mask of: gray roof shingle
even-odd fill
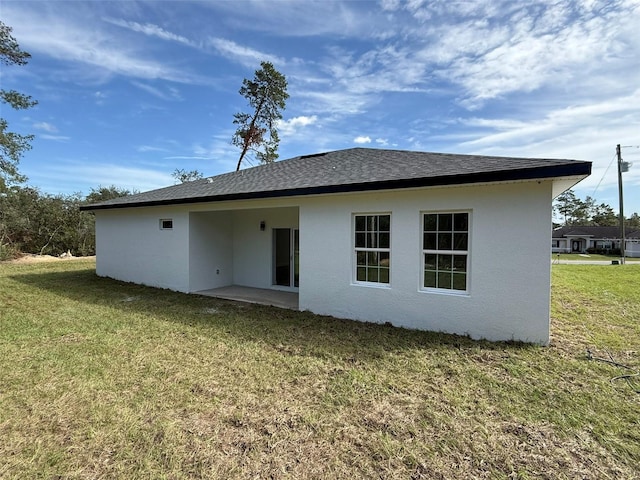
[[[618,226],[579,226],[571,225],[555,228],[552,233],[552,238],[564,238],[568,236],[590,236],[597,239],[600,238],[616,239],[620,238],[620,230]],[[625,238],[640,238],[640,230],[632,228],[627,228],[625,232]]]
[[[363,191],[431,186],[574,176],[588,176],[591,171],[591,162],[570,160],[499,157],[360,148],[347,149],[303,156],[150,191],[82,207],[83,210],[93,210],[143,206],[179,204],[253,198],[261,198],[355,191]]]

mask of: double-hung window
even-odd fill
[[[390,214],[355,214],[354,219],[355,270],[355,279],[357,283],[365,283],[390,284]]]
[[[422,287],[426,289],[438,289],[461,292],[468,292],[469,238],[469,212],[454,212],[450,213],[423,213],[423,272]]]

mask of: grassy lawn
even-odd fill
[[[640,337],[640,269],[636,266],[553,265],[552,345],[548,347],[471,341],[467,338],[338,320],[304,313],[174,293],[97,278],[91,261],[34,264],[0,264],[0,478],[180,479],[185,478],[475,478],[508,479],[640,478],[640,393],[640,383],[611,379],[633,371],[587,357],[587,353],[638,368]]]
[[[591,254],[565,254],[567,253],[560,254],[554,254],[550,255],[552,260],[557,260],[559,255],[560,261],[604,261],[619,260],[620,256],[611,255]],[[628,257],[624,260],[628,263],[633,262],[640,262],[640,258],[635,258]]]

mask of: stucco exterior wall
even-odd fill
[[[636,241],[630,241],[626,242],[626,247],[625,252],[626,256],[633,258],[640,258],[640,242]]]
[[[258,288],[277,288],[272,285],[272,237],[274,228],[298,228],[298,207],[283,207],[281,208],[265,208],[234,211],[234,242],[233,246],[234,284]],[[260,221],[265,221],[265,231],[260,231]]]
[[[300,228],[300,270],[299,309],[356,320],[391,323],[397,326],[462,334],[493,340],[520,340],[545,344],[549,341],[550,252],[552,181],[477,186],[432,188],[385,192],[341,194],[164,207],[100,210],[96,212],[97,258],[97,275],[186,292],[191,292],[232,284],[274,289],[272,276],[273,228]],[[421,289],[422,268],[421,221],[422,212],[470,211],[469,293],[429,292]],[[389,286],[365,286],[354,282],[354,239],[352,222],[354,213],[391,213],[391,276]],[[173,230],[161,230],[158,223],[163,218],[173,219]],[[265,231],[260,230],[260,221],[265,221]]]
[[[96,211],[96,271],[98,275],[141,284],[180,291],[189,291],[189,216],[184,208],[170,208],[139,208]],[[160,219],[172,219],[173,226],[172,230],[160,230]]]
[[[231,254],[233,247],[233,212],[224,211],[216,212],[194,212],[189,214],[189,292],[193,292],[227,286],[233,284],[233,258]]]
[[[515,184],[414,190],[383,193],[338,195],[302,199],[300,210],[300,309],[350,319],[392,323],[397,326],[462,334],[493,340],[520,340],[545,344],[549,341],[551,196],[551,182],[529,182]],[[436,293],[421,291],[421,213],[426,211],[445,212],[455,210],[471,211],[469,294]],[[389,286],[363,286],[353,282],[354,244],[351,219],[354,213],[391,213],[391,278]]]

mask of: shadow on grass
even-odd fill
[[[349,361],[379,358],[390,352],[409,350],[520,350],[540,348],[535,346],[519,342],[499,342],[477,341],[464,336],[407,329],[373,323],[360,322],[273,307],[181,293],[98,277],[93,269],[82,267],[75,270],[13,274],[8,278],[30,287],[44,290],[82,304],[109,307],[122,311],[123,315],[138,314],[151,315],[158,319],[206,331],[210,334],[229,335],[240,340],[260,342],[282,352],[323,357],[339,357]]]

